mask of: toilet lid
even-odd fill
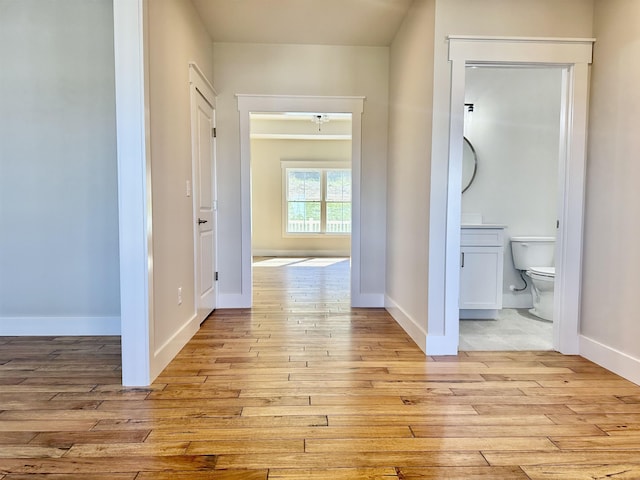
[[[530,267],[530,272],[537,275],[551,277],[555,277],[555,267]]]

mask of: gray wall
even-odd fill
[[[68,0],[62,1],[20,0],[0,0],[0,320],[12,317],[59,317],[58,321],[74,321],[109,318],[114,328],[118,328],[119,301],[118,229],[112,2],[108,0]]]
[[[640,65],[637,61],[640,55],[640,2],[633,0],[596,0],[594,29],[595,43],[592,73],[587,174],[586,216],[585,222],[581,334],[611,349],[635,358],[636,382],[639,378],[637,364],[640,359],[640,323],[638,319],[638,304],[640,251],[637,247],[640,230],[640,190],[637,183],[640,178],[640,137],[637,132],[640,121]]]

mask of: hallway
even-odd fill
[[[256,259],[254,309],[216,311],[150,388],[125,389],[119,386],[119,343],[114,337],[0,338],[0,479],[53,478],[92,480],[220,480],[465,479],[531,479],[574,478],[640,478],[640,388],[581,358],[549,352],[466,352],[454,357],[426,357],[383,309],[350,309],[343,282],[348,276],[349,260],[304,260],[278,266],[276,260]]]

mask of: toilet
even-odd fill
[[[531,280],[533,305],[529,312],[538,317],[549,321],[553,321],[553,297],[555,274],[554,260],[555,244],[555,237],[522,236],[522,237],[511,237],[511,245],[514,265],[517,270],[524,271]]]

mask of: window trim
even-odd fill
[[[299,160],[281,160],[282,180],[281,186],[282,194],[281,208],[282,206],[281,226],[283,238],[350,238],[353,233],[336,233],[326,232],[326,174],[328,170],[349,170],[353,176],[351,162],[345,161],[321,161]],[[287,175],[287,169],[311,170],[321,171],[321,231],[305,233],[303,232],[287,232],[288,216]],[[353,205],[353,190],[352,192],[351,205]],[[352,213],[352,224],[353,222],[353,211]]]

